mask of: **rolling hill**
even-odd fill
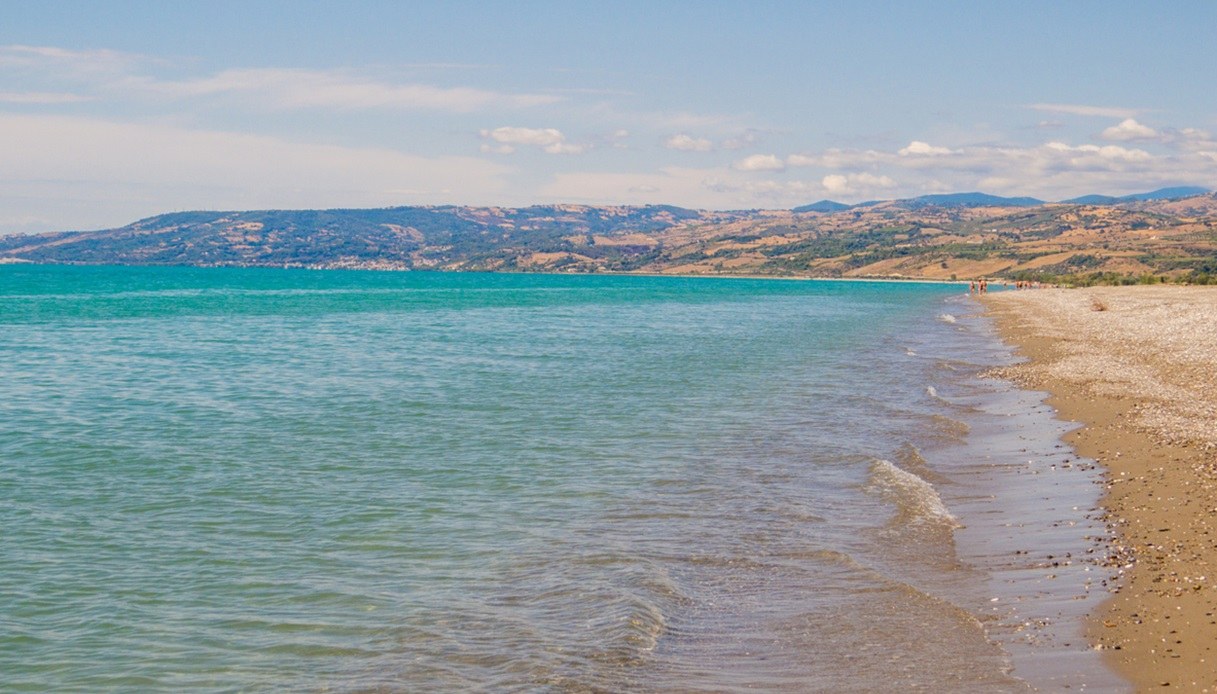
[[[1217,280],[1217,194],[1180,197],[1158,192],[1104,203],[1050,203],[972,193],[875,202],[850,207],[826,201],[795,210],[701,211],[669,206],[546,205],[521,208],[448,206],[282,211],[181,212],[151,217],[117,229],[2,237],[0,241],[0,262],[279,267],[574,272],[624,272],[793,276],[963,278],[980,276],[1106,282],[1154,278],[1199,281]]]

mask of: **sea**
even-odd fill
[[[1037,394],[983,374],[1016,361],[962,284],[583,275],[0,265],[0,691],[605,692],[1128,690],[1085,639],[1088,618],[1109,592],[1099,470],[1060,441],[1070,429]]]

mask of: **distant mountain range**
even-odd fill
[[[871,201],[850,205],[829,200],[822,200],[811,204],[793,208],[792,212],[834,212],[861,207],[873,206],[882,202],[891,202],[908,209],[930,206],[949,207],[1032,207],[1047,204],[1044,200],[1028,197],[1003,197],[977,192],[949,194],[936,194],[891,201]],[[1188,186],[1164,188],[1150,192],[1117,197],[1104,195],[1088,195],[1061,201],[1067,204],[1108,205],[1124,202],[1181,198],[1209,193],[1208,189]]]
[[[159,215],[114,229],[0,237],[0,263],[43,263],[567,272],[623,272],[800,276],[961,278],[987,276],[1030,278],[1101,277],[1107,281],[1146,276],[1217,280],[1217,196],[1195,188],[1170,188],[1139,195],[1087,197],[1059,203],[967,193],[847,205],[826,200],[793,210],[700,211],[671,206],[538,205],[527,208],[443,206],[316,210],[195,211]]]
[[[1063,201],[1061,202],[1076,204],[1101,205],[1109,205],[1124,202],[1167,199],[1178,199],[1208,193],[1208,189],[1197,187],[1183,186],[1164,188],[1146,193],[1126,195],[1117,197],[1102,195],[1088,195]]]

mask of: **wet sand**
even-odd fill
[[[1091,617],[1088,636],[1095,647],[1103,650],[1110,664],[1140,690],[1165,688],[1217,693],[1217,463],[1217,288],[1152,286],[991,293],[984,300],[1000,331],[1030,361],[995,372],[1024,386],[1049,391],[1060,418],[1085,425],[1065,438],[1080,453],[1105,465],[1104,520],[1114,535],[1105,558],[1111,596]]]

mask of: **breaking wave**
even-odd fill
[[[887,460],[877,459],[871,463],[867,487],[867,491],[878,495],[892,502],[897,506],[899,513],[897,519],[904,524],[932,524],[955,528],[963,527],[951,513],[933,485],[921,477],[908,471],[904,470]]]

